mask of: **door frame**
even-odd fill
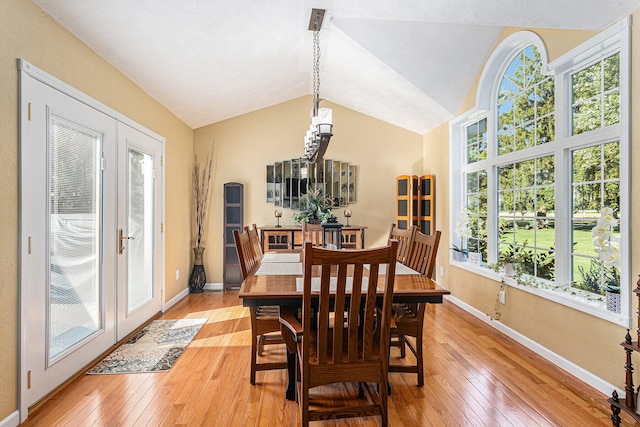
[[[19,411],[21,424],[27,419],[29,410],[27,394],[29,380],[28,375],[27,353],[28,339],[25,319],[28,319],[29,296],[25,294],[25,288],[22,281],[28,266],[24,259],[29,252],[30,243],[23,227],[24,204],[22,163],[28,154],[23,151],[25,142],[29,137],[28,123],[30,116],[29,100],[22,96],[31,78],[49,86],[70,97],[95,109],[104,114],[145,134],[161,143],[161,157],[160,168],[156,171],[161,197],[159,213],[161,228],[157,238],[157,249],[159,253],[159,261],[161,265],[157,270],[159,273],[157,278],[161,294],[161,311],[165,311],[165,235],[164,231],[165,217],[165,173],[164,162],[166,143],[166,139],[100,102],[38,68],[19,57],[17,64],[19,72],[19,156],[20,160],[19,185],[19,216],[20,220],[18,248],[19,262],[19,314],[18,389]]]

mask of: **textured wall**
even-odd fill
[[[187,272],[190,267],[191,191],[191,170],[193,150],[193,131],[111,66],[56,23],[32,3],[24,0],[2,0],[0,18],[0,130],[0,184],[3,200],[0,209],[0,341],[3,347],[0,356],[0,421],[18,408],[18,285],[18,81],[17,58],[22,58],[166,138],[166,169],[167,187],[166,220],[166,244],[167,298],[171,298],[187,287]],[[179,281],[175,281],[175,269],[185,272]]]

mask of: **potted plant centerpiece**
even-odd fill
[[[189,278],[189,283],[190,293],[202,293],[206,280],[206,275],[203,263],[203,253],[205,248],[202,246],[208,205],[208,197],[213,168],[213,145],[212,143],[208,156],[202,165],[194,154],[193,181],[192,179],[195,217],[195,233],[194,262],[191,274]]]
[[[332,215],[331,211],[332,205],[331,199],[325,198],[321,189],[316,188],[315,190],[308,192],[300,198],[300,211],[293,213],[292,218],[296,224],[302,224],[302,222],[317,224],[324,222]]]

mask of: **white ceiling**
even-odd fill
[[[640,5],[639,0],[226,0],[31,0],[47,13],[191,127],[196,128],[312,93],[312,33],[308,30],[311,8],[327,9],[320,37],[322,51],[320,96],[330,101],[418,133],[423,134],[452,118],[459,110],[504,26],[601,30]]]

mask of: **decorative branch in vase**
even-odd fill
[[[209,193],[213,170],[213,164],[214,144],[212,143],[206,159],[202,164],[198,162],[197,155],[194,155],[193,178],[192,182],[193,188],[194,207],[195,217],[195,233],[194,262],[193,268],[189,280],[190,293],[202,293],[206,280],[206,275],[203,263],[203,253],[205,248],[202,246],[205,229],[205,224],[207,213]]]

